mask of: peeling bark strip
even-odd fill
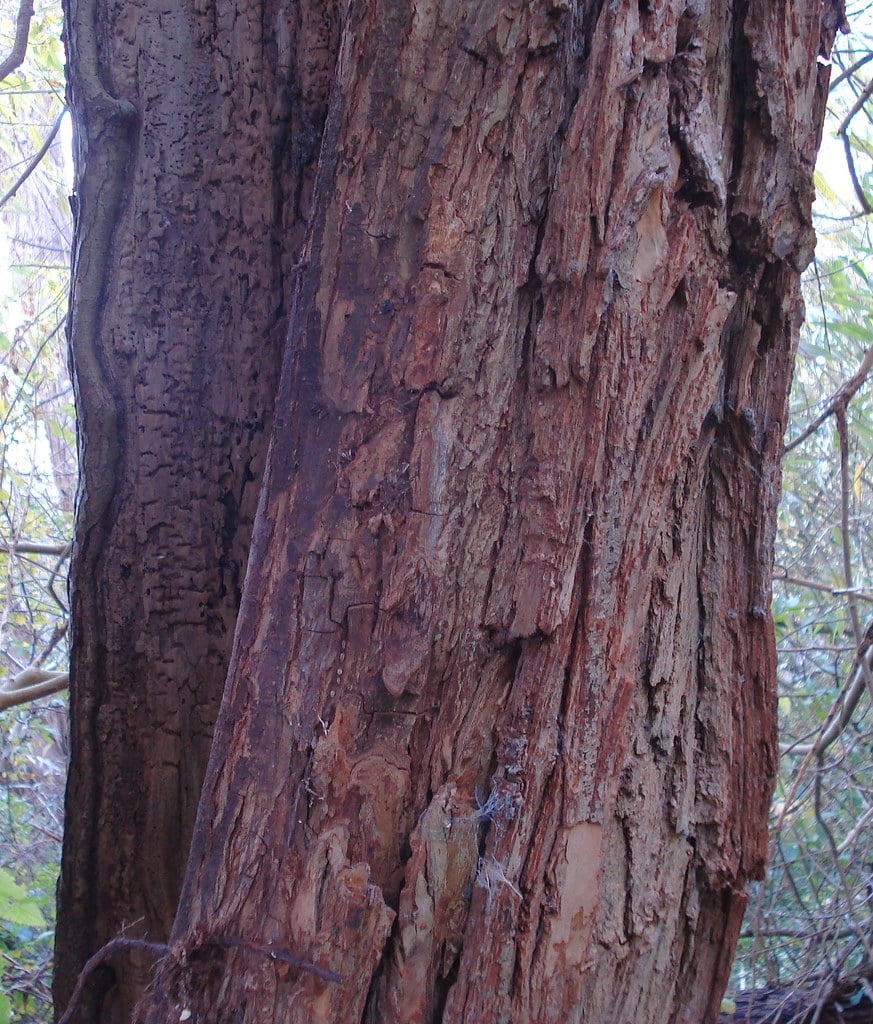
[[[218,458],[209,430],[192,439],[193,400],[167,426],[146,395],[124,391],[124,380],[175,380],[151,326],[159,306],[183,318],[174,347],[182,363],[200,353],[191,381],[240,380],[262,337],[274,338],[282,321],[244,320],[241,364],[209,338],[191,342],[191,309],[206,326],[248,309],[282,273],[269,259],[248,267],[262,243],[293,255],[304,233],[269,454],[229,672],[172,943],[227,933],[285,950],[342,978],[341,984],[267,967],[230,950],[218,971],[164,963],[142,1010],[149,1021],[214,1021],[432,1024],[693,1021],[715,1018],[743,912],[745,881],[763,870],[766,813],[775,767],[772,625],[768,613],[779,456],[800,306],[798,275],[812,253],[812,172],[828,74],[815,59],[828,48],[842,9],[816,0],[754,0],[733,6],[669,0],[462,4],[381,2],[343,4],[337,34],[318,35],[320,8],[228,13],[224,4],[152,23],[154,61],[178,50],[178,87],[139,92],[135,160],[160,149],[162,165],[182,168],[170,203],[154,211],[158,287],[133,281],[134,251],[121,242],[111,300],[143,314],[142,341],[103,343],[140,367],[106,373],[125,432],[111,508],[79,541],[79,744],[100,753],[115,698],[146,702],[151,723],[126,769],[178,759],[160,752],[174,729],[180,692],[167,677],[132,692],[135,672],[102,669],[118,652],[124,608],[98,604],[118,570],[113,552],[136,537],[138,566],[165,553],[173,562],[159,607],[177,610],[140,626],[136,668],[188,655],[205,630],[192,608],[214,596],[215,576],[192,574],[179,551],[210,551],[215,531],[181,532],[135,489],[137,455],[173,481]],[[288,121],[291,144],[319,159],[313,175],[275,179],[278,156],[262,159],[275,68],[292,68],[288,110],[308,94],[298,83],[316,67],[331,84],[327,119]],[[212,229],[194,252],[179,233],[165,255],[163,208],[184,218]],[[103,54],[126,98],[150,62],[123,60],[124,50]],[[94,763],[73,793],[126,784]],[[155,778],[149,808],[165,808],[176,771]],[[140,38],[139,9],[118,8],[122,38]],[[220,504],[197,490],[194,521],[208,521]],[[263,202],[295,195],[295,220]],[[214,134],[189,159],[203,118]],[[96,618],[112,641],[81,635]],[[238,399],[226,422],[249,423]],[[212,655],[207,674],[215,685],[223,662]],[[214,305],[239,287],[247,300]],[[167,454],[150,455],[165,433]],[[139,215],[131,194],[123,217]]]

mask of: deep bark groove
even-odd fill
[[[71,356],[80,426],[82,476],[71,587],[74,625],[71,677],[73,748],[58,925],[55,993],[62,1010],[84,960],[119,932],[165,941],[174,915],[238,607],[287,323],[287,290],[306,232],[314,165],[336,50],[336,17],[330,5],[291,5],[278,0],[254,11],[213,4],[170,12],[147,1],[102,6],[83,0],[66,8],[71,99],[77,122],[76,245],[70,327]],[[150,970],[148,959],[134,952],[131,960],[102,969],[77,1020],[127,1021]]]
[[[767,611],[781,433],[800,306],[798,272],[811,251],[811,175],[827,75],[817,64],[822,5],[754,0],[737,8],[662,0],[649,3],[401,4],[351,3],[317,59],[318,104],[328,103],[316,161],[294,90],[282,132],[293,143],[278,202],[271,155],[251,191],[221,193],[269,203],[269,280],[279,282],[265,311],[288,308],[287,336],[269,452],[229,670],[172,943],[183,950],[197,937],[234,934],[257,946],[282,948],[343,978],[333,985],[311,974],[257,969],[232,952],[217,970],[196,974],[180,956],[166,962],[142,1011],[148,1021],[304,1021],[414,1024],[698,1021],[714,1017],[744,905],[744,883],[763,869],[766,812],[775,765],[772,632]],[[236,52],[221,65],[229,77],[243,68],[262,104],[271,91]],[[230,11],[216,6],[213,38],[240,47]],[[255,289],[265,279],[230,260],[220,268]],[[238,245],[246,253],[253,229],[244,215]],[[215,123],[229,128],[229,114],[214,95]],[[245,127],[254,153],[262,127]],[[158,520],[156,543],[174,543]]]

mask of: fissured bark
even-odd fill
[[[754,0],[732,6],[672,0],[474,4],[382,2],[344,4],[322,59],[331,85],[300,252],[282,235],[295,261],[287,343],[235,643],[171,946],[139,1011],[147,1021],[449,1024],[714,1020],[743,912],[745,881],[763,871],[766,814],[775,767],[774,651],[768,602],[779,457],[800,307],[798,275],[812,253],[812,173],[827,83],[826,54],[842,9],[818,0]],[[222,242],[208,295],[239,280]],[[215,593],[197,577],[177,604],[186,613]],[[97,525],[122,545],[133,528],[112,511]],[[113,376],[122,422],[145,411]],[[190,183],[195,203],[206,201],[210,178],[201,168]],[[179,642],[140,622],[140,643]],[[163,726],[157,698],[143,756]],[[158,533],[155,548],[177,559],[176,538]],[[109,569],[89,562],[97,594]],[[216,119],[230,141],[241,119]],[[86,518],[80,565],[94,543]],[[131,97],[130,126],[147,116]],[[194,121],[176,125],[183,146]],[[80,631],[95,611],[80,605]],[[180,268],[164,268],[178,290]]]

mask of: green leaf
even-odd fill
[[[0,1024],[9,1024],[11,1013],[11,1003],[6,993],[0,992]]]
[[[816,191],[828,202],[835,206],[839,205],[841,201],[840,197],[825,179],[822,173],[817,170],[814,176]]]
[[[27,893],[15,880],[11,873],[5,869],[0,868],[0,922],[19,927],[43,927],[44,919],[39,909],[38,901],[31,897]]]
[[[846,337],[867,342],[873,337],[873,330],[856,322],[840,321],[832,321],[829,326],[830,330],[838,333]]]

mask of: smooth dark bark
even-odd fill
[[[318,137],[325,113],[336,24],[329,6],[273,2],[253,6],[73,0],[65,7],[71,105],[76,119],[75,240],[70,328],[71,359],[79,420],[81,479],[71,580],[73,623],[71,666],[72,753],[58,918],[55,988],[57,1007],[63,1011],[84,961],[114,935],[165,941],[173,919],[236,620],[287,324],[287,295],[304,235]],[[79,1020],[127,1022],[152,966],[149,957],[133,952],[99,972]]]
[[[715,1019],[743,912],[745,882],[764,868],[766,814],[776,762],[773,637],[769,609],[773,533],[788,385],[800,316],[799,273],[812,254],[811,181],[828,75],[816,57],[828,49],[842,9],[812,0],[757,0],[730,8],[679,3],[410,4],[387,2],[347,5],[319,37],[319,10],[294,9],[296,36],[322,42],[290,50],[297,75],[318,68],[327,117],[295,126],[316,161],[295,222],[269,222],[294,289],[268,460],[230,666],[171,949],[140,1011],[149,1021],[346,1022],[607,1022]],[[142,621],[122,637],[105,628],[116,549],[124,550],[149,499],[118,471],[104,504],[86,494],[80,517],[78,646],[96,684],[79,668],[80,761],[71,792],[105,800],[104,733],[123,678],[102,652],[179,643],[175,622]],[[220,118],[222,97],[270,96],[269,63],[233,63],[219,3],[198,39],[216,43],[215,146],[259,138],[266,117]],[[136,375],[117,370],[105,386],[114,402],[83,421],[84,454],[119,423],[139,445],[151,443]],[[113,87],[128,107],[111,122],[132,162],[143,152],[151,107],[125,79]],[[202,243],[210,296],[246,276],[249,287],[264,286],[262,274],[225,261],[253,238],[243,229],[236,245]],[[145,732],[121,776],[164,741],[171,682],[145,685]],[[266,190],[275,156],[251,179],[238,175],[221,194],[220,206],[244,210]],[[211,178],[196,162],[172,209],[203,202]],[[215,578],[197,575],[173,605],[182,614],[214,595]],[[156,528],[152,551],[178,556],[177,535]],[[120,317],[149,289],[116,287]],[[108,819],[98,808],[80,834],[95,842]],[[180,264],[161,265],[161,287],[179,287]],[[197,119],[179,119],[174,141],[184,146]],[[229,71],[251,76],[250,89],[224,87]],[[291,957],[336,974],[340,982],[294,967]],[[86,252],[96,230],[82,214],[78,232]],[[177,784],[174,761],[151,797]],[[119,186],[119,210],[134,211],[137,199]],[[206,456],[193,444],[184,476]],[[189,404],[177,437],[191,436]],[[205,494],[199,519],[219,505]],[[85,858],[91,880],[108,876]],[[65,885],[79,862],[66,855]],[[89,348],[77,370],[87,380]]]

